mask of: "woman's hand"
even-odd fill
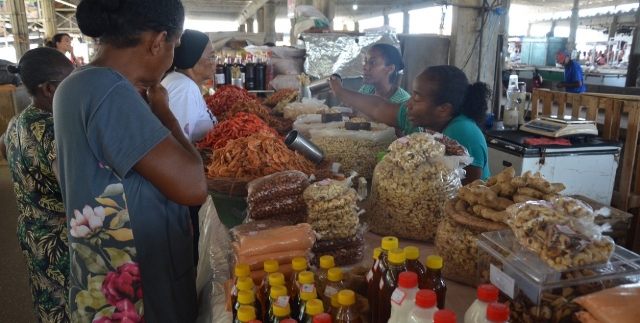
[[[341,79],[335,76],[331,76],[327,81],[329,83],[331,90],[331,92],[337,95],[336,92],[338,92],[343,88]]]
[[[148,103],[153,113],[157,115],[158,110],[163,111],[165,109],[169,109],[169,102],[168,91],[160,84],[148,87],[144,93],[143,97]],[[144,88],[136,87],[139,92]]]

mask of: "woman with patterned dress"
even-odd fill
[[[74,69],[73,64],[59,51],[49,48],[38,48],[26,52],[17,66],[9,66],[8,70],[15,74],[19,74],[32,100],[31,105],[13,118],[8,125],[7,131],[0,142],[0,150],[7,159],[14,183],[14,190],[19,208],[17,236],[26,260],[36,316],[39,322],[69,322],[68,302],[69,282],[69,252],[67,238],[67,224],[59,185],[57,179],[57,157],[53,123],[52,106],[53,97],[57,87]]]
[[[199,314],[193,262],[192,235],[188,206],[203,204],[208,196],[201,156],[185,135],[170,108],[166,89],[160,85],[161,78],[173,62],[174,48],[179,47],[184,18],[184,9],[180,0],[84,0],[79,3],[76,13],[78,25],[83,34],[100,40],[100,48],[90,64],[77,69],[61,84],[54,102],[54,123],[59,157],[61,189],[68,222],[69,234],[71,276],[69,302],[70,314],[74,323],[141,322],[194,322]]]

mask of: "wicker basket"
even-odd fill
[[[454,198],[447,202],[445,207],[446,215],[438,227],[435,240],[435,252],[443,258],[444,264],[442,271],[443,277],[468,285],[473,286],[477,286],[477,270],[478,262],[477,239],[479,234],[484,232],[504,230],[510,229],[506,224],[491,221],[479,217],[466,211],[468,204],[464,201]]]

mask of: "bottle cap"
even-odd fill
[[[300,292],[300,299],[302,299],[304,301],[308,301],[313,299],[317,299],[317,293],[315,292]]]
[[[406,259],[411,260],[415,260],[419,259],[420,253],[418,248],[413,246],[409,246],[404,248],[406,256]]]
[[[333,257],[328,255],[326,255],[321,257],[320,258],[320,267],[326,269],[327,269],[335,267],[335,262]]]
[[[275,316],[280,317],[286,316],[290,315],[291,311],[290,306],[288,303],[286,307],[283,308],[283,307],[276,306],[275,303],[272,307],[272,311]]]
[[[328,270],[328,280],[332,282],[338,282],[342,281],[343,277],[343,272],[341,268],[332,268]]]
[[[287,296],[287,290],[285,286],[272,286],[270,292],[270,296],[272,299],[276,299],[281,296]]]
[[[382,248],[378,247],[379,248],[375,248],[373,254],[373,259],[378,259],[380,254],[382,250]]]
[[[238,293],[237,299],[238,303],[242,304],[243,305],[252,305],[255,301],[255,297],[253,291],[247,290],[240,290]]]
[[[432,290],[428,290],[424,289],[419,291],[416,295],[416,299],[415,303],[418,307],[426,309],[435,307],[437,303],[437,297],[436,293]]]
[[[388,256],[388,260],[390,263],[399,264],[404,263],[406,259],[404,249],[395,248],[390,250]]]
[[[303,271],[307,269],[307,262],[305,258],[294,258],[292,261],[292,266],[293,270],[298,271]]]
[[[237,281],[236,286],[238,290],[253,290],[254,286],[254,282],[253,281],[250,277],[239,277]]]
[[[246,323],[262,323],[262,321],[255,319],[257,320],[251,320]]]
[[[314,275],[312,272],[308,271],[302,271],[302,272],[298,274],[298,282],[301,284],[310,284],[314,283],[315,280]]]
[[[418,275],[414,272],[401,272],[399,276],[398,282],[400,287],[407,288],[414,288],[418,286]]]
[[[264,270],[265,272],[270,273],[277,272],[279,269],[279,265],[277,261],[275,260],[268,260],[263,263]]]
[[[434,314],[434,318],[433,322],[436,323],[456,323],[456,316],[455,312],[448,310],[439,310]]]
[[[381,249],[388,251],[395,248],[398,248],[399,242],[398,243],[398,238],[391,236],[387,236],[382,238],[381,247]]]
[[[284,286],[285,284],[285,279],[283,274],[278,272],[277,272],[269,275],[269,286]]]
[[[320,313],[322,314],[315,315],[313,318],[312,323],[332,323],[331,317],[329,314],[325,313]]]
[[[486,318],[490,321],[495,322],[504,322],[508,321],[509,317],[509,307],[501,303],[495,302],[489,304],[487,308]]]
[[[236,277],[246,277],[250,275],[250,268],[248,264],[237,264],[234,269],[234,273]]]
[[[320,300],[316,299],[312,299],[308,301],[307,301],[305,310],[306,314],[310,316],[314,316],[324,312],[323,302]]]
[[[288,318],[286,319],[285,319],[279,322],[282,323],[299,323],[294,319]]]
[[[339,299],[339,293],[336,293],[331,296],[331,306],[335,308],[338,308],[340,306]]]
[[[355,295],[353,291],[349,290],[343,290],[338,293],[338,300],[340,305],[345,306],[349,306],[355,304]]]
[[[426,264],[427,268],[434,269],[441,269],[443,266],[443,259],[439,256],[435,255],[432,255],[427,257]]]
[[[491,284],[483,284],[479,286],[478,285],[477,294],[477,298],[482,301],[491,303],[492,302],[496,302],[498,299],[499,293],[499,289],[495,286]]]
[[[243,322],[247,322],[256,319],[256,315],[255,310],[252,306],[243,305],[238,308],[237,313],[237,317],[239,321]]]

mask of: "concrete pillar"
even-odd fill
[[[265,4],[263,8],[264,8],[264,22],[265,42],[270,42],[275,44],[276,42],[275,19],[276,21],[275,3],[270,1]]]
[[[410,17],[409,10],[406,8],[404,8],[403,11],[403,28],[402,33],[407,34],[410,32]]]
[[[474,44],[481,26],[481,11],[475,8],[461,7],[455,5],[470,6],[481,6],[481,0],[456,0],[452,2],[453,6],[452,11],[452,29],[449,59],[449,64],[461,68],[466,74],[470,81],[475,82],[478,76],[478,56],[481,51],[477,47],[477,43],[474,50]]]
[[[295,18],[291,18],[290,21],[291,21],[290,38],[290,43],[292,46],[297,44],[297,38],[295,34],[294,36],[294,28],[296,21],[296,19]]]
[[[242,24],[238,27],[238,31],[241,32],[246,32],[246,24]]]
[[[389,13],[387,9],[384,9],[383,12],[383,25],[387,25],[391,24],[389,22]]]
[[[256,16],[258,24],[258,32],[260,33],[264,33],[265,31],[265,23],[264,11],[265,13],[264,7],[257,10],[259,11],[256,12]]]
[[[9,0],[10,6],[12,8],[10,18],[14,40],[14,47],[16,51],[16,57],[18,61],[29,48],[30,41],[29,38],[29,30],[26,17],[26,12],[25,7],[24,0]]]
[[[332,30],[334,29],[333,26],[333,20],[335,17],[335,6],[336,0],[313,0],[313,6],[325,15],[325,16],[329,21],[331,31]]]
[[[509,15],[511,0],[502,0],[502,8],[504,12],[500,17],[500,24],[496,41],[496,45],[497,52],[495,56],[494,80],[492,86],[494,93],[492,97],[492,109],[497,119],[500,115],[500,105],[503,87],[501,82],[502,76],[502,72],[505,68],[505,60],[508,50],[509,28]],[[528,33],[530,32],[531,25],[530,23]],[[491,60],[491,57],[487,58]]]
[[[529,22],[526,34],[526,36],[530,37],[531,36],[531,32],[532,24],[530,23]]]
[[[614,16],[609,28],[608,39],[606,40],[610,40],[610,39],[615,37],[618,26],[618,16],[616,15]]]
[[[567,49],[569,53],[575,49],[576,47],[576,36],[579,23],[579,0],[574,0],[574,5],[572,9],[572,12],[570,24],[570,32],[568,41],[567,45]]]
[[[246,20],[247,28],[246,26],[247,33],[254,33],[254,20],[253,18],[249,18]]]
[[[638,74],[638,68],[640,68],[640,33],[638,32],[638,28],[634,28],[633,35],[629,58],[629,63],[627,71],[626,86],[629,87],[634,87],[638,86],[637,82]],[[640,10],[635,12],[635,19],[636,26],[640,26]]]
[[[44,38],[48,39],[52,38],[57,32],[57,21],[54,4],[54,0],[41,0],[40,3],[42,6],[42,12],[44,20]]]
[[[360,22],[356,21],[354,23],[354,31],[356,32],[360,32],[360,28],[359,23]]]

